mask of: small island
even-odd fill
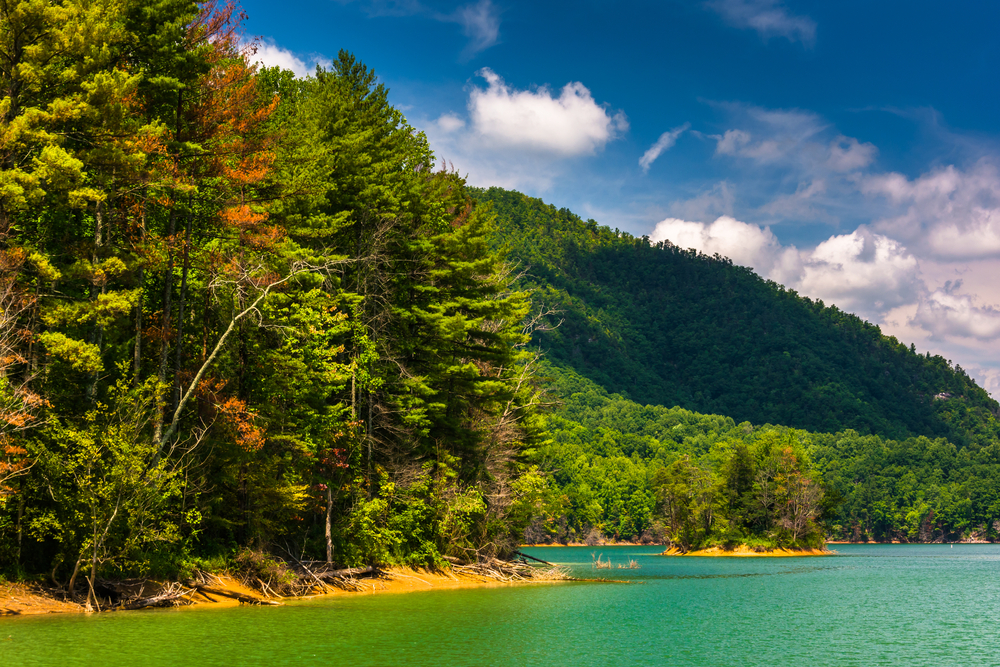
[[[806,452],[797,439],[774,432],[751,443],[740,442],[718,446],[701,457],[683,456],[656,472],[653,483],[662,513],[667,541],[666,556],[760,557],[817,556],[834,553],[826,549],[823,531],[818,522],[823,504],[823,489],[814,474]]]

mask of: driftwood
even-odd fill
[[[328,590],[330,586],[318,577],[300,560],[292,554],[290,550],[286,547],[285,551],[306,573],[312,579],[324,590]]]
[[[137,610],[147,608],[172,606],[176,606],[186,604],[191,604],[191,600],[184,600],[186,596],[193,592],[193,588],[186,589],[179,584],[171,584],[168,588],[155,595],[147,597],[138,597],[121,602],[115,609],[118,610]]]
[[[214,595],[238,600],[242,604],[277,606],[281,604],[275,601],[259,598],[229,590],[211,587],[201,584],[191,582],[192,590],[196,590],[200,593]]]
[[[525,554],[522,552],[515,550],[514,553],[519,556],[523,558],[528,559],[547,565],[551,567],[555,567],[555,565],[547,561]]]
[[[317,573],[313,576],[323,581],[334,579],[353,578],[367,574],[375,574],[379,571],[373,565],[365,568],[348,568]]]
[[[477,563],[453,566],[453,571],[464,574],[470,574],[488,578],[503,582],[528,581],[557,580],[568,579],[565,573],[561,568],[554,566],[547,569],[540,569],[522,562],[506,561],[494,558],[481,558]]]

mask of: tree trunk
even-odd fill
[[[169,346],[167,333],[171,323],[171,310],[173,267],[173,256],[168,247],[168,262],[164,277],[164,287],[162,323],[161,342],[157,378],[161,385],[165,383]],[[157,442],[162,441],[163,417],[163,410],[158,408],[155,412],[154,427],[154,437]],[[172,204],[169,220],[168,243],[172,242],[176,229],[176,209]]]
[[[95,235],[94,250],[92,254],[92,265],[96,267],[100,258],[100,251],[103,245],[103,217],[102,202],[98,201],[95,205]],[[99,376],[99,372],[95,371],[91,375],[87,386],[86,393],[88,402],[93,403],[96,398],[96,393]],[[90,342],[100,349],[103,347],[103,327],[95,323],[90,335]],[[102,283],[99,290],[95,284],[91,290],[91,301],[96,301],[100,294],[104,294],[106,290],[106,283]]]
[[[133,358],[133,387],[138,387],[141,379],[142,326],[143,324],[143,297],[141,291],[136,305],[135,320],[135,340]],[[144,269],[140,267],[138,271],[138,282],[141,290],[144,286]]]
[[[175,407],[180,399],[180,392],[179,377],[181,365],[183,318],[186,304],[189,266],[189,254],[192,219],[190,208],[190,196],[187,214],[187,222],[183,254],[183,266],[176,332],[174,373],[171,397],[171,408]]]
[[[325,535],[326,541],[326,560],[328,564],[332,564],[333,549],[332,540],[332,512],[333,506],[332,489],[329,483],[327,484],[326,495],[327,497]]]

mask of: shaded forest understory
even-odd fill
[[[438,168],[425,136],[410,127],[372,71],[346,52],[308,78],[250,65],[235,6],[218,1],[102,2],[22,0],[0,9],[0,282],[0,576],[44,579],[76,594],[97,577],[154,576],[181,578],[269,557],[326,563],[329,568],[398,564],[448,567],[510,558],[521,540],[647,539],[689,548],[712,544],[816,545],[826,536],[873,540],[995,539],[1000,523],[999,406],[957,366],[914,351],[853,316],[803,298],[730,262],[629,236],[511,191],[470,189],[458,174]]]

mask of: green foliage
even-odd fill
[[[102,370],[103,366],[99,347],[91,343],[73,339],[60,332],[54,331],[48,331],[39,335],[38,340],[48,348],[49,353],[70,365],[74,370],[84,372],[96,372]]]
[[[58,5],[20,3],[43,51],[71,31],[97,30],[73,22],[101,20],[102,40],[51,60],[29,53],[52,85],[22,87],[32,99],[4,101],[0,149],[6,158],[0,191],[0,230],[22,260],[4,276],[25,305],[19,320],[6,323],[17,348],[12,372],[27,378],[51,406],[51,422],[18,446],[19,485],[0,509],[0,541],[19,545],[3,554],[66,582],[89,570],[132,574],[178,572],[241,553],[236,566],[263,578],[267,552],[287,549],[344,564],[404,562],[443,565],[442,555],[504,555],[518,542],[541,482],[524,455],[537,433],[538,392],[522,326],[530,302],[490,243],[495,218],[472,201],[457,174],[436,171],[426,138],[410,127],[372,71],[346,52],[304,81],[277,69],[254,71],[239,50],[238,16],[231,5],[198,5],[183,1],[103,3],[104,15],[75,0]],[[18,87],[15,74],[0,72],[7,91]],[[11,38],[12,23],[0,23],[0,41]],[[92,58],[75,70],[77,56]]]
[[[571,371],[550,365],[546,370],[561,404],[547,419],[546,442],[536,452],[548,483],[527,539],[534,542],[584,541],[591,533],[624,540],[669,541],[683,548],[738,543],[764,546],[815,545],[824,537],[858,541],[921,541],[971,539],[994,540],[1000,532],[1000,449],[997,444],[959,448],[943,439],[920,437],[892,440],[848,430],[833,435],[767,425],[759,427],[718,416],[697,414],[678,408],[640,405],[608,392]],[[642,516],[652,516],[653,525],[642,522]]]

